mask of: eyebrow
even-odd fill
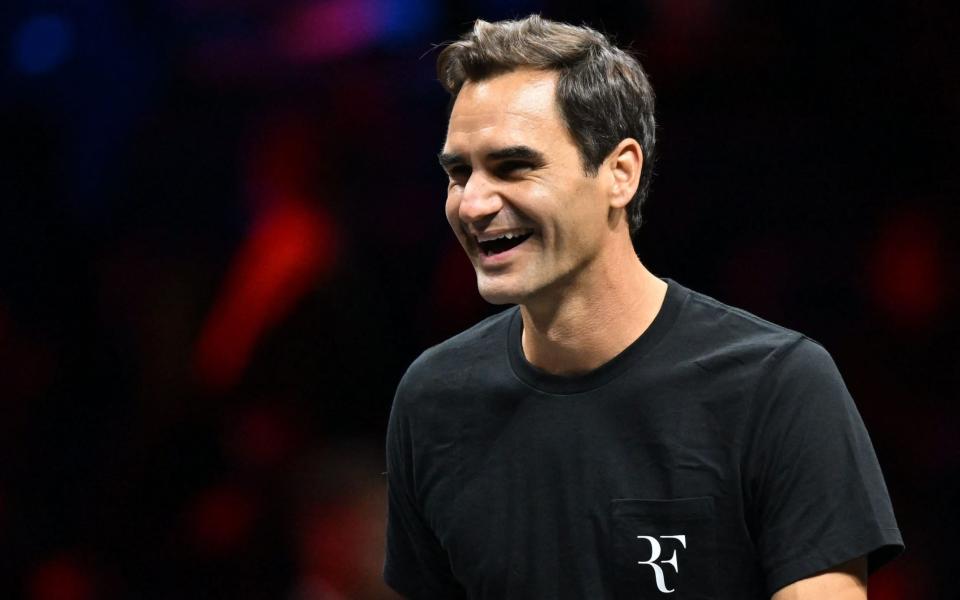
[[[527,146],[521,145],[509,147],[494,151],[488,154],[488,159],[496,160],[511,159],[523,159],[542,165],[545,161],[543,154],[536,150]]]
[[[536,164],[541,165],[546,162],[542,153],[528,146],[522,145],[516,145],[503,148],[489,152],[486,158],[490,160],[520,159],[527,160]],[[438,155],[438,160],[441,166],[445,169],[449,169],[455,166],[469,164],[464,155],[457,153],[452,153],[440,152]]]
[[[448,170],[452,167],[457,165],[466,164],[466,161],[462,154],[440,152],[438,155],[438,161],[443,168]]]

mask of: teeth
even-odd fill
[[[509,240],[525,236],[533,232],[531,230],[525,230],[521,231],[513,231],[500,234],[494,236],[484,235],[478,235],[476,239],[480,242],[487,242],[504,239]]]

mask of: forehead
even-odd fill
[[[562,140],[571,142],[556,102],[557,73],[549,71],[521,69],[480,81],[469,81],[461,88],[451,112],[444,152],[460,152],[481,151],[499,146],[520,145],[543,145],[546,149]]]

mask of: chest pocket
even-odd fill
[[[716,554],[717,550],[714,502],[712,496],[665,500],[619,499],[611,501],[609,530],[611,562],[615,571],[613,575],[613,596],[618,599],[706,600],[716,598]]]

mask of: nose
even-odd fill
[[[497,186],[482,171],[474,170],[467,181],[462,190],[458,211],[459,218],[465,223],[474,224],[493,217],[501,210],[503,203]]]

